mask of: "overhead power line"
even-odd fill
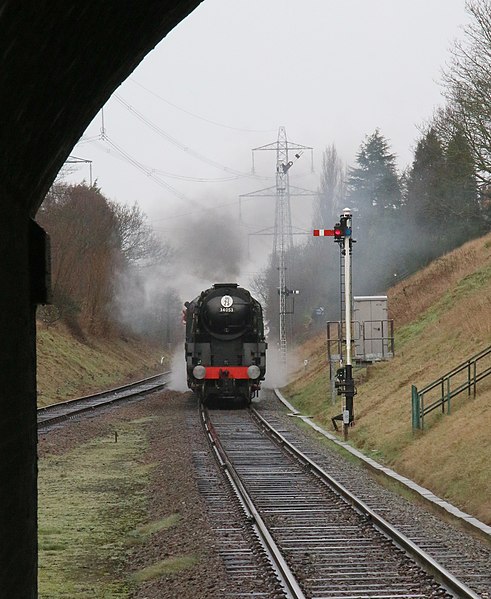
[[[89,165],[89,178],[90,186],[91,188],[93,184],[92,167],[92,160],[78,157],[72,155],[68,155],[70,156],[66,159],[65,164],[77,164],[84,163]]]
[[[150,167],[140,163],[144,170],[145,174],[150,173],[164,176],[170,178],[188,182],[205,183],[217,183],[228,182],[239,179],[239,177],[234,175],[227,177],[205,178],[207,177],[194,177],[186,175],[182,175],[173,173],[156,168]],[[108,137],[105,131],[103,136],[100,135],[88,138],[81,138],[81,141],[77,145],[81,145],[86,143],[90,143],[99,147],[104,147],[101,142],[107,141]],[[117,151],[120,158],[125,161],[127,160]],[[106,152],[110,153],[109,149],[103,148]]]
[[[196,216],[197,212],[194,209],[193,211],[185,212],[177,214],[168,215],[163,217],[159,217],[152,219],[152,222],[159,222],[169,220],[177,219],[190,216]],[[233,206],[238,206],[239,200],[234,200],[232,201],[226,202],[211,206],[203,207],[205,206],[200,206],[200,211],[204,212],[207,211],[212,211],[221,208]],[[251,228],[256,228],[258,225],[254,225],[245,223],[237,216],[237,224],[244,227]],[[244,201],[249,201],[258,199],[254,197],[250,197]],[[308,230],[309,235],[311,230]]]
[[[185,152],[201,161],[227,173],[235,175],[239,177],[252,178],[271,179],[271,177],[259,177],[253,174],[239,171],[225,166],[217,161],[213,160],[184,144],[169,134],[149,119],[122,98],[117,93],[112,96],[132,114],[151,129],[170,143]]]
[[[129,80],[130,81],[158,99],[178,110],[195,118],[214,125],[220,127],[236,131],[258,133],[270,133],[276,130],[273,129],[264,130],[236,127],[221,123],[196,114],[177,105],[164,98],[135,80],[134,78],[130,77]]]
[[[169,172],[158,169],[153,169],[155,173],[163,175],[167,177],[188,182],[211,183],[218,183],[227,182],[239,179],[239,176],[221,177],[216,178],[194,177],[183,175],[174,174]]]
[[[164,181],[150,169],[134,158],[114,142],[105,133],[103,141],[105,141],[113,148],[130,164],[139,170],[144,173],[162,187],[167,190],[180,199],[188,202],[192,202],[198,205],[198,203],[192,200]]]
[[[298,292],[287,288],[287,262],[291,257],[291,250],[293,246],[293,234],[305,235],[304,231],[299,233],[293,231],[291,216],[290,197],[293,193],[289,181],[289,172],[295,160],[299,159],[305,149],[312,152],[313,148],[291,142],[287,139],[285,126],[278,129],[278,137],[276,141],[253,149],[252,153],[254,166],[254,151],[272,150],[276,152],[276,186],[244,194],[240,197],[275,197],[275,220],[274,229],[270,228],[263,229],[250,235],[274,235],[273,250],[273,255],[276,261],[279,275],[279,343],[280,361],[285,375],[287,371],[287,351],[288,347],[287,332],[287,315],[293,314],[293,310],[287,310],[287,297]],[[315,195],[314,193],[304,189],[298,188],[299,195]],[[294,159],[290,159],[289,151],[295,151]]]

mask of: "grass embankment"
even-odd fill
[[[145,509],[143,491],[148,478],[148,468],[138,464],[134,457],[145,450],[145,437],[138,428],[129,426],[123,431],[119,431],[120,442],[116,443],[113,436],[94,440],[75,449],[62,456],[51,456],[39,461],[39,598],[61,598],[80,599],[88,597],[127,597],[130,583],[124,576],[128,548],[123,541],[131,539],[130,532],[140,524]]]
[[[479,383],[475,399],[464,393],[452,400],[451,416],[435,414],[425,420],[425,431],[413,435],[411,428],[411,384],[421,388],[447,372],[491,344],[491,234],[471,242],[435,261],[423,270],[389,290],[389,309],[396,326],[395,344],[396,354],[393,360],[356,371],[358,394],[355,398],[356,426],[349,431],[350,442],[363,451],[487,523],[491,523],[491,377]],[[300,350],[301,359],[309,358],[307,372],[302,368],[285,391],[294,404],[331,430],[330,418],[341,411],[340,398],[332,407],[325,355],[325,339],[323,335],[306,343]],[[491,365],[490,357],[480,370]]]
[[[38,405],[42,406],[113,387],[128,381],[154,374],[161,368],[160,361],[161,355],[158,348],[137,340],[118,337],[107,338],[98,338],[88,335],[82,340],[71,335],[67,328],[60,324],[47,328],[38,322],[37,339],[37,350],[38,368],[37,373]]]
[[[139,545],[151,541],[153,535],[170,528],[183,525],[179,514],[171,514],[158,521],[148,521],[148,496],[153,469],[161,465],[145,463],[145,454],[148,448],[147,428],[152,422],[163,425],[158,416],[117,423],[117,443],[113,432],[82,444],[62,455],[43,456],[39,464],[39,599],[85,599],[89,597],[106,597],[125,599],[144,581],[185,570],[193,565],[197,559],[194,555],[174,556],[138,570],[129,568],[133,553]]]

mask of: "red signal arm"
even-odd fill
[[[332,229],[314,229],[313,232],[313,236],[334,236],[334,230]]]

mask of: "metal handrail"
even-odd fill
[[[363,321],[352,320],[352,343],[361,342],[365,348],[365,341],[374,341],[381,342],[382,346],[381,358],[386,359],[395,355],[394,338],[394,323],[393,319],[379,319]],[[343,361],[343,347],[346,341],[345,328],[345,323],[341,321],[327,321],[327,354],[328,362],[339,361]],[[381,330],[381,336],[368,337],[365,332],[365,324],[380,324]]]
[[[412,385],[412,425],[413,429],[424,429],[424,417],[434,410],[440,407],[443,414],[447,407],[447,414],[450,414],[451,404],[451,399],[463,392],[467,390],[470,397],[472,389],[474,398],[476,395],[477,383],[491,374],[491,365],[478,372],[478,365],[480,361],[491,354],[491,346],[489,346],[434,381],[428,384],[419,391],[415,385]],[[433,398],[431,402],[425,406],[425,395],[437,388],[441,388],[439,397]],[[455,385],[455,377],[466,371],[466,379],[457,383],[452,389],[452,381]]]
[[[365,346],[365,341],[382,341],[382,358],[388,357],[392,357],[395,355],[394,336],[394,319],[379,319],[377,320],[366,320],[361,323],[361,339]],[[369,337],[365,334],[366,326],[369,324],[380,324],[381,335],[379,336]],[[387,342],[387,355],[385,351],[385,342]],[[386,327],[389,331],[385,331]]]

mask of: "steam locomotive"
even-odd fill
[[[266,369],[266,353],[267,345],[265,341],[262,309],[260,303],[252,297],[249,291],[234,283],[217,283],[190,302],[185,303],[184,317],[186,326],[185,352],[188,387],[195,392],[203,403],[207,403],[214,398],[223,399],[249,404],[253,397],[258,394]]]

